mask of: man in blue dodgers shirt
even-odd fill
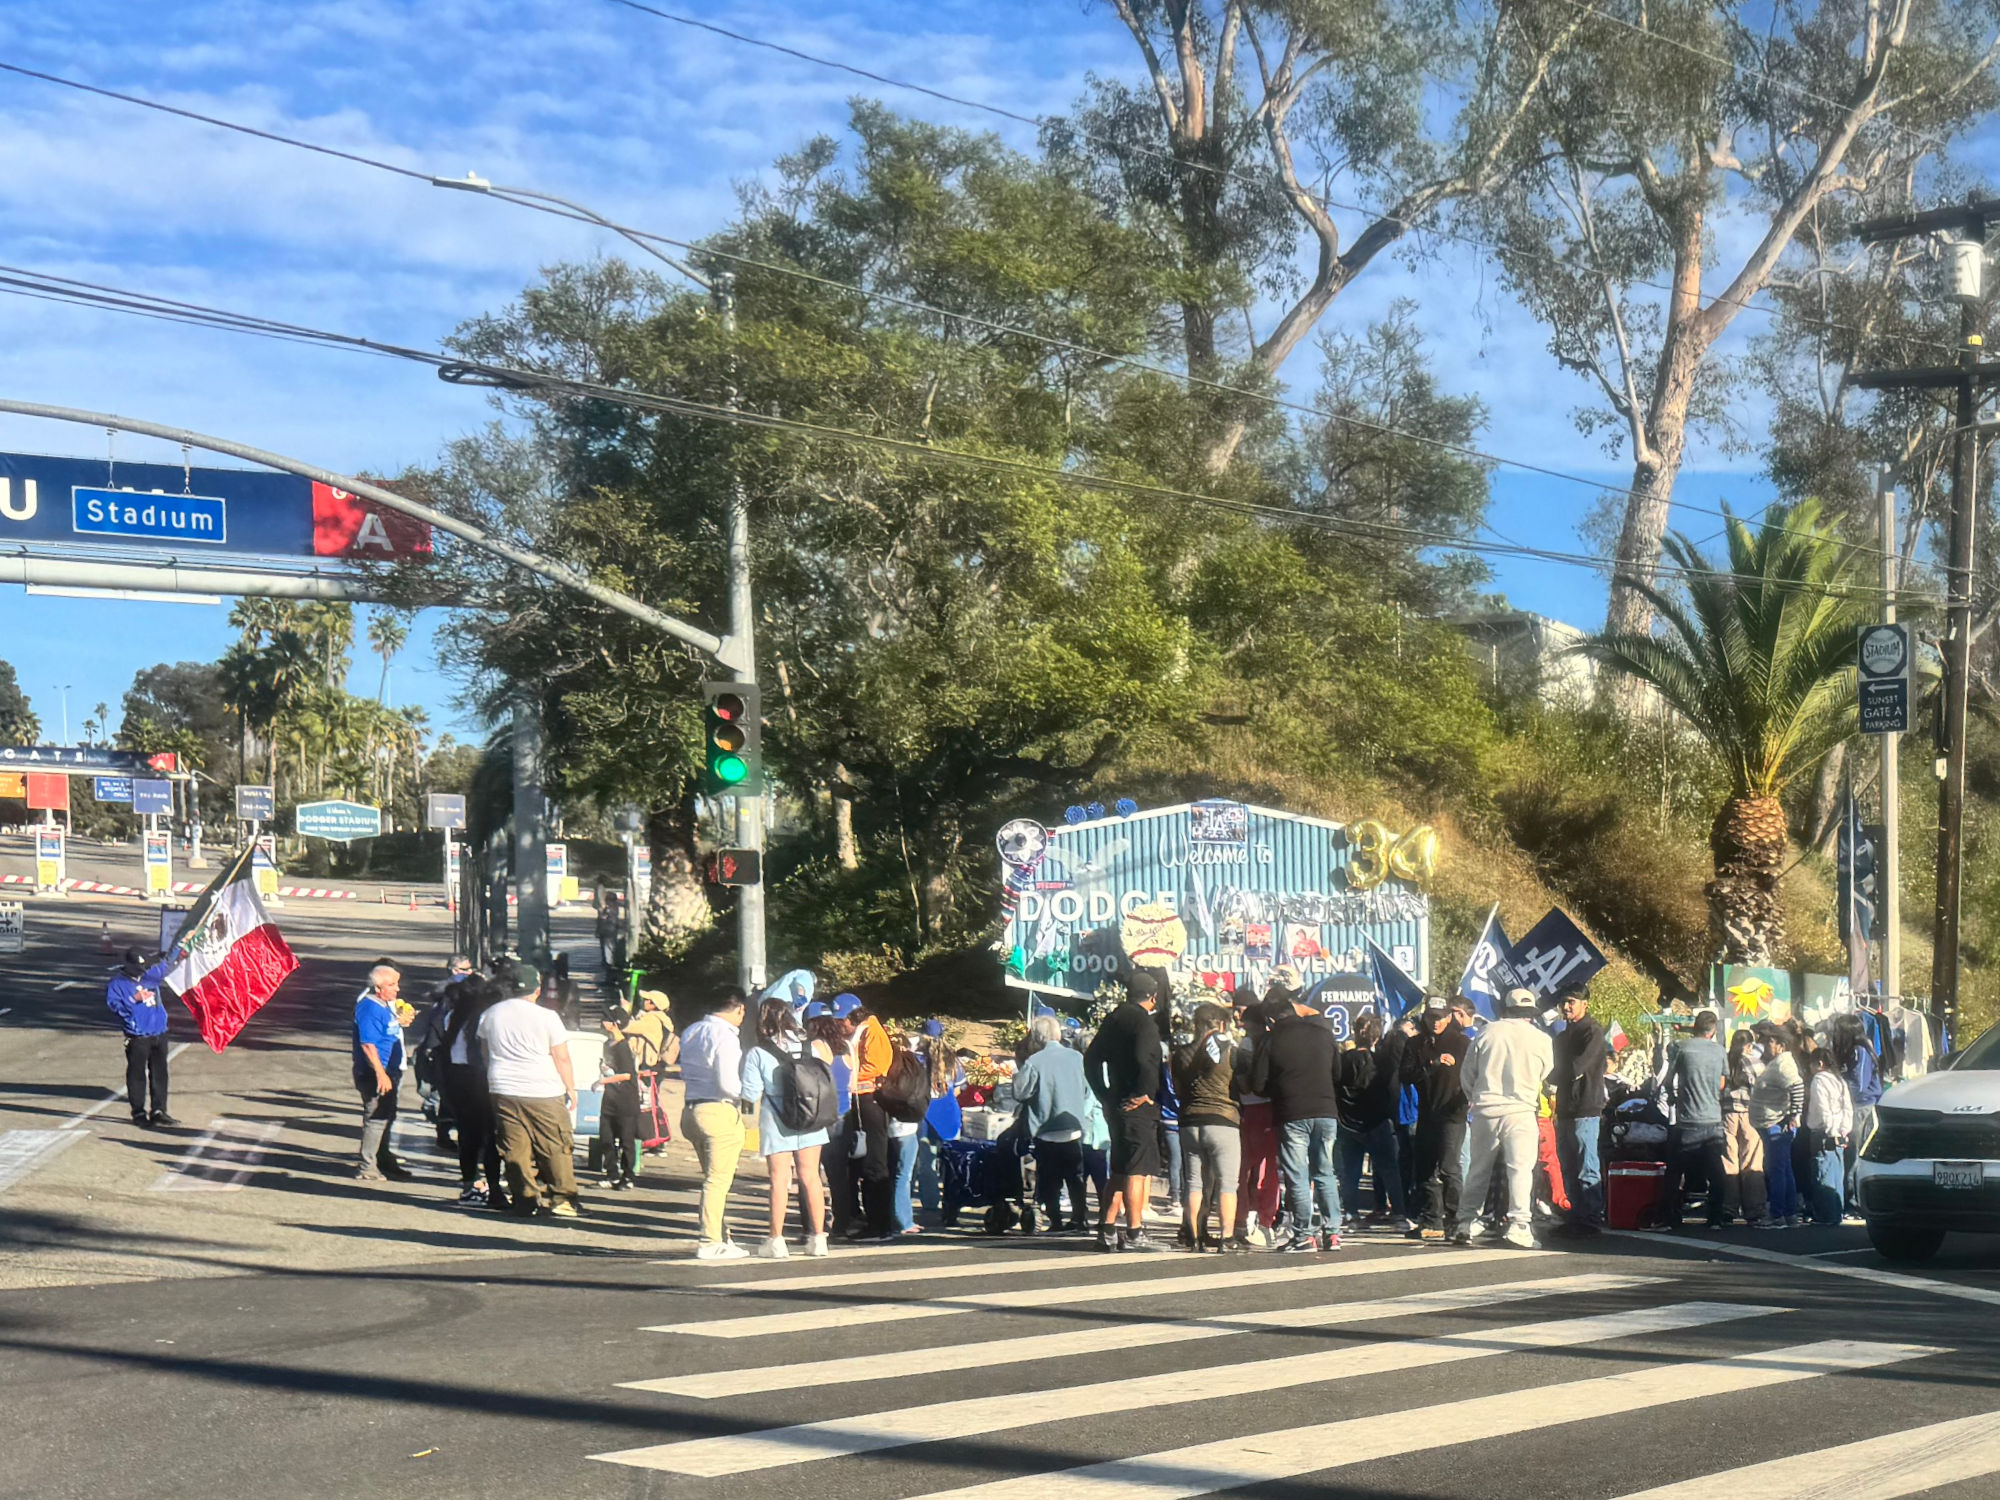
[[[362,1127],[356,1177],[363,1181],[411,1181],[415,1177],[394,1158],[389,1137],[397,1106],[396,1091],[404,1063],[403,1029],[394,1009],[399,998],[400,972],[385,959],[369,969],[368,988],[357,998],[353,1026],[353,1079],[360,1096]]]
[[[150,962],[139,948],[127,949],[124,960],[107,985],[106,1004],[124,1027],[126,1056],[126,1093],[135,1125],[163,1127],[179,1124],[168,1112],[168,1013],[160,997],[160,984],[170,962],[163,955]],[[147,1103],[150,1083],[150,1112]]]

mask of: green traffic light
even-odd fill
[[[736,755],[725,754],[717,756],[713,762],[712,769],[717,781],[725,785],[734,785],[743,781],[748,775],[748,767],[744,760]]]

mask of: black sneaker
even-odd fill
[[[392,1182],[403,1183],[417,1181],[417,1175],[401,1164],[392,1162],[381,1165],[381,1176]]]
[[[1319,1238],[1310,1232],[1294,1234],[1292,1238],[1281,1247],[1285,1253],[1319,1253]]]
[[[152,1121],[149,1116],[143,1113],[133,1113],[131,1117],[133,1125],[142,1128],[150,1128]]]
[[[163,1110],[153,1112],[150,1118],[151,1124],[156,1127],[177,1127],[181,1122]]]
[[[1450,1238],[1449,1243],[1455,1246],[1467,1247],[1473,1244],[1473,1236],[1468,1231],[1457,1231]]]

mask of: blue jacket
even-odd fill
[[[1025,1127],[1030,1138],[1043,1134],[1085,1130],[1085,1118],[1091,1093],[1085,1075],[1083,1055],[1059,1043],[1044,1047],[1022,1062],[1013,1079],[1015,1097],[1025,1117]]]
[[[119,1020],[126,1035],[146,1037],[164,1034],[168,1029],[169,1015],[159,995],[162,979],[169,966],[164,959],[135,979],[121,970],[113,975],[107,987],[106,1005]],[[141,988],[153,991],[151,1003],[142,1003],[137,994]]]

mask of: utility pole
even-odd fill
[[[726,529],[728,602],[730,619],[728,644],[733,648],[735,679],[750,685],[757,684],[748,504],[740,473],[732,455]],[[747,995],[755,995],[765,982],[765,895],[762,881],[737,888],[739,941],[738,983]],[[725,403],[730,410],[737,410],[739,395],[735,379],[733,342],[736,330],[734,276],[728,273],[716,273],[709,290],[726,338],[730,340],[730,373]],[[764,847],[763,796],[737,794],[731,798],[736,808],[736,847],[761,852]]]
[[[1899,734],[1887,733],[1880,736],[1880,767],[1882,840],[1876,856],[1883,929],[1880,971],[1884,995],[1895,996],[1901,994],[1899,857],[1900,791],[1898,772]],[[1878,546],[1881,554],[1882,624],[1896,623],[1895,595],[1898,583],[1899,553],[1896,526],[1896,497],[1890,466],[1881,467],[1878,485]]]
[[[1988,199],[1905,217],[1864,222],[1855,231],[1862,244],[1948,233],[1952,289],[1960,307],[1960,334],[1956,362],[1949,366],[1867,372],[1850,377],[1851,384],[1870,389],[1949,389],[1955,392],[1951,511],[1946,565],[1947,601],[1943,680],[1939,710],[1939,793],[1932,996],[1941,1009],[1947,1047],[1955,1045],[1959,998],[1963,828],[1975,533],[1979,508],[1976,485],[1978,411],[1983,389],[2000,382],[2000,365],[1982,364],[1980,327],[1984,246],[1990,223],[2000,219],[2000,200]]]

